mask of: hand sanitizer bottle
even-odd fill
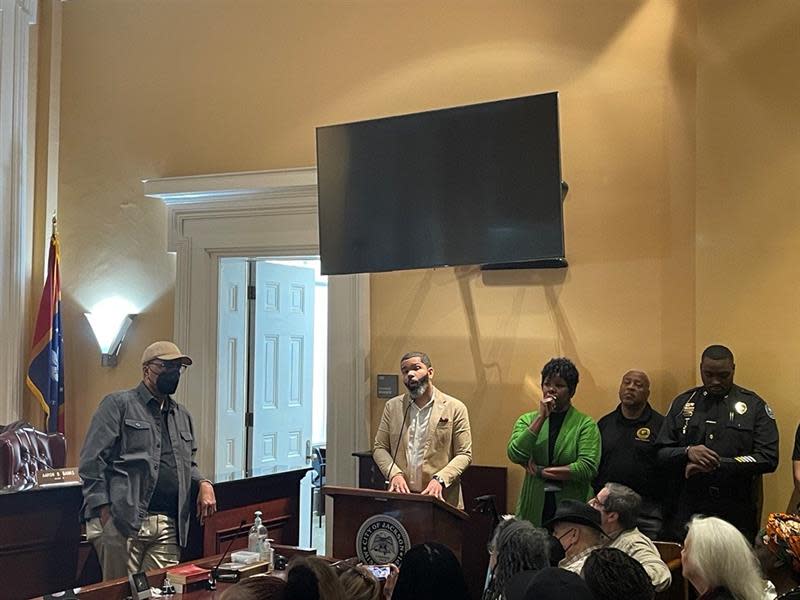
[[[248,538],[248,551],[262,554],[263,541],[267,536],[267,532],[266,527],[262,524],[261,511],[255,511],[254,525],[250,528]]]

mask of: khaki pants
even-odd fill
[[[129,576],[127,574],[172,566],[179,562],[179,550],[175,520],[164,515],[149,514],[143,521],[138,532],[130,538],[125,538],[118,530],[110,518],[103,527],[99,518],[94,518],[87,522],[86,527],[87,539],[94,545],[101,567],[104,581]]]

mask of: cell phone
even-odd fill
[[[129,574],[129,582],[133,600],[143,600],[151,597],[150,586],[146,574],[142,571],[137,573]]]
[[[384,580],[388,578],[390,573],[390,567],[381,565],[365,565],[365,567],[375,578],[380,580]]]

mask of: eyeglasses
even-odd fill
[[[179,360],[167,361],[163,361],[158,359],[151,361],[147,364],[155,365],[159,366],[162,370],[171,371],[177,370],[184,371],[189,367]]]
[[[596,510],[601,511],[605,511],[606,509],[603,503],[601,503],[597,497],[593,497],[593,498],[589,500],[587,504]]]

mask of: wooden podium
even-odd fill
[[[332,531],[333,543],[333,557],[342,558],[358,556],[358,544],[364,544],[371,528],[367,521],[375,521],[371,529],[385,528],[390,534],[395,534],[391,523],[399,521],[408,536],[409,547],[424,542],[438,542],[448,546],[461,562],[465,528],[471,519],[466,513],[434,497],[415,494],[401,494],[371,489],[325,486],[322,491],[333,499]]]

